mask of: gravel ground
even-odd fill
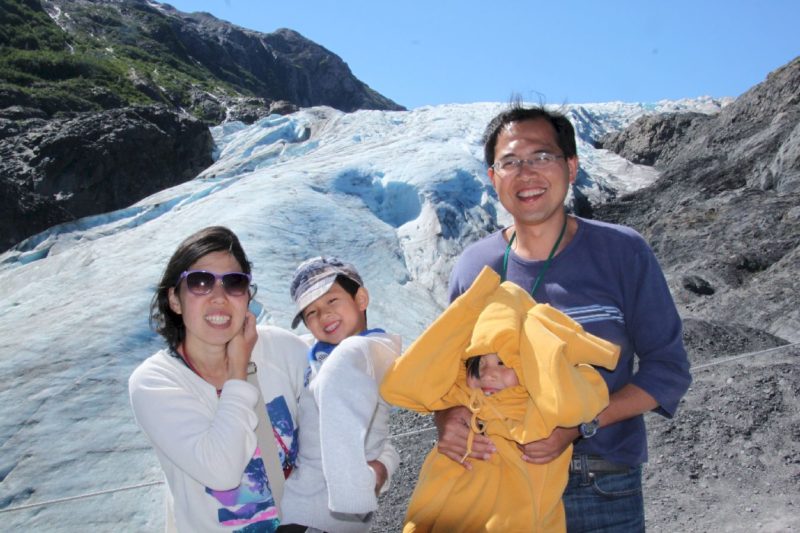
[[[779,532],[800,531],[800,351],[800,346],[768,348],[780,343],[766,336],[688,321],[685,337],[693,366],[694,381],[674,420],[668,420],[653,414],[647,415],[650,460],[644,471],[646,518],[648,532]],[[425,455],[435,446],[436,434],[431,417],[397,409],[392,418],[393,442],[401,453],[402,464],[393,481],[393,487],[382,499],[372,527],[373,532],[400,532],[406,507]],[[716,353],[738,353],[744,356],[710,357]]]

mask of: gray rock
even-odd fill
[[[596,143],[596,147],[611,150],[634,163],[659,167],[667,167],[677,151],[701,124],[713,118],[705,114],[687,112],[662,115],[647,115],[639,118],[630,126],[624,130],[606,135]]]
[[[7,248],[27,237],[56,224],[95,214],[113,211],[127,206],[155,192],[193,178],[212,162],[213,141],[206,125],[190,115],[174,112],[163,106],[145,106],[81,114],[69,118],[30,122],[19,134],[0,139],[0,202],[3,208],[0,217],[0,247]]]
[[[673,116],[662,117],[666,126],[660,127],[654,120],[637,122],[619,137],[618,149],[658,155],[653,159],[662,170],[661,178],[648,188],[594,208],[595,218],[629,225],[640,231],[655,249],[683,317],[750,326],[791,341],[800,341],[800,282],[796,273],[800,271],[800,192],[797,185],[800,174],[800,57],[770,74],[766,80],[745,93],[715,116],[704,120],[688,119],[685,134],[679,138],[667,136],[660,144],[653,132],[670,130],[679,121]]]

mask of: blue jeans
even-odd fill
[[[636,533],[645,531],[644,509],[641,480],[641,466],[631,468],[628,473],[570,473],[566,490],[563,497],[566,513],[568,533]]]

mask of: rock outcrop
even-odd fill
[[[643,233],[658,254],[683,316],[724,324],[744,324],[791,341],[800,341],[800,308],[795,303],[800,292],[800,154],[800,57],[770,74],[765,81],[745,93],[715,116],[707,119],[666,117],[659,124],[654,117],[634,124],[616,139],[623,142],[603,144],[617,147],[629,157],[653,161],[662,172],[660,179],[650,187],[595,208],[595,218],[631,225]],[[655,132],[675,130],[677,124],[686,124],[681,137],[667,136],[661,141]]]
[[[73,118],[43,120],[39,118],[22,121],[0,120],[0,132],[13,132],[0,138],[0,195],[2,205],[0,247],[7,248],[27,237],[56,224],[95,214],[113,211],[130,205],[139,199],[192,178],[212,163],[213,140],[206,125],[190,115],[177,113],[162,106],[146,106],[80,114]]]
[[[681,149],[686,139],[692,137],[698,128],[713,117],[706,114],[688,112],[663,115],[648,115],[641,117],[625,130],[609,134],[596,143],[596,147],[611,150],[634,163],[663,168],[668,166],[677,152]]]

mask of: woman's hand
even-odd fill
[[[257,340],[258,336],[256,328],[256,317],[252,312],[248,311],[246,315],[242,329],[226,344],[226,359],[229,379],[236,379],[247,380],[247,371],[253,349]]]
[[[466,460],[467,442],[470,431],[471,412],[466,407],[457,406],[441,411],[434,412],[434,417],[438,432],[438,451],[471,471],[472,465]],[[497,449],[489,438],[483,435],[477,434],[473,438],[472,450],[468,457],[481,460],[488,460]]]

